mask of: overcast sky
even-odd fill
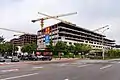
[[[0,0],[0,27],[12,29],[26,32],[33,33],[37,33],[37,32],[40,28],[40,22],[32,23],[31,20],[34,19],[45,17],[36,13],[38,12],[42,12],[50,15],[54,15],[63,14],[71,12],[78,12],[78,14],[76,15],[67,16],[60,19],[62,19],[67,20],[78,25],[78,26],[92,30],[93,30],[106,25],[110,25],[110,29],[108,30],[104,33],[108,38],[116,40],[117,43],[120,44],[119,29],[120,31],[119,25],[120,27],[120,0]],[[7,40],[13,38],[13,34],[17,34],[17,33],[0,30],[0,35],[3,35]],[[55,20],[46,20],[45,22],[45,26],[51,25],[57,22],[59,22]]]

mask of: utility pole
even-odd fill
[[[104,41],[104,37],[102,35],[102,53],[103,61],[105,58],[105,54]],[[107,29],[103,30],[102,34],[104,34],[105,31],[109,29],[110,28],[105,28]]]

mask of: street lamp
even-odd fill
[[[102,35],[102,56],[104,61],[105,56],[105,52],[104,45],[104,37]],[[107,30],[110,28],[105,28],[107,29],[103,30],[102,34]]]

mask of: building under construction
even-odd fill
[[[44,49],[46,48],[45,39],[46,29],[49,28],[50,30],[50,34],[49,32],[50,39],[54,40],[53,41],[53,44],[56,44],[58,40],[59,41],[62,41],[68,44],[68,45],[70,44],[74,45],[76,43],[82,43],[86,44],[91,45],[93,49],[102,49],[103,45],[105,49],[111,49],[114,44],[115,44],[115,40],[111,40],[106,38],[106,36],[95,32],[91,31],[87,29],[83,28],[80,27],[75,25],[76,24],[69,24],[61,22],[59,23],[58,23],[43,29],[38,31],[37,34],[37,40],[38,50]]]
[[[37,40],[37,35],[33,34],[24,34],[20,36],[18,37],[20,38],[15,38],[10,41],[11,43],[17,46],[24,46],[25,44],[29,44],[35,42],[36,44]]]

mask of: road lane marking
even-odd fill
[[[79,66],[77,66],[81,68],[84,67],[85,67],[93,64],[88,64]]]
[[[39,69],[44,67],[32,67],[35,69]]]
[[[119,61],[118,63],[120,63]]]
[[[19,71],[19,69],[10,69],[8,70],[1,70],[0,72],[10,72],[15,71]]]
[[[112,67],[112,65],[109,65],[105,66],[100,68],[100,69],[104,69]]]
[[[1,65],[5,63],[0,63]]]
[[[60,67],[68,65],[68,63],[64,63],[57,66],[62,66]]]
[[[63,79],[66,80],[70,80],[68,79]]]
[[[18,76],[12,77],[1,79],[0,80],[8,80],[20,78],[25,77],[31,76],[39,74],[40,73],[32,73],[34,74],[29,74]]]

